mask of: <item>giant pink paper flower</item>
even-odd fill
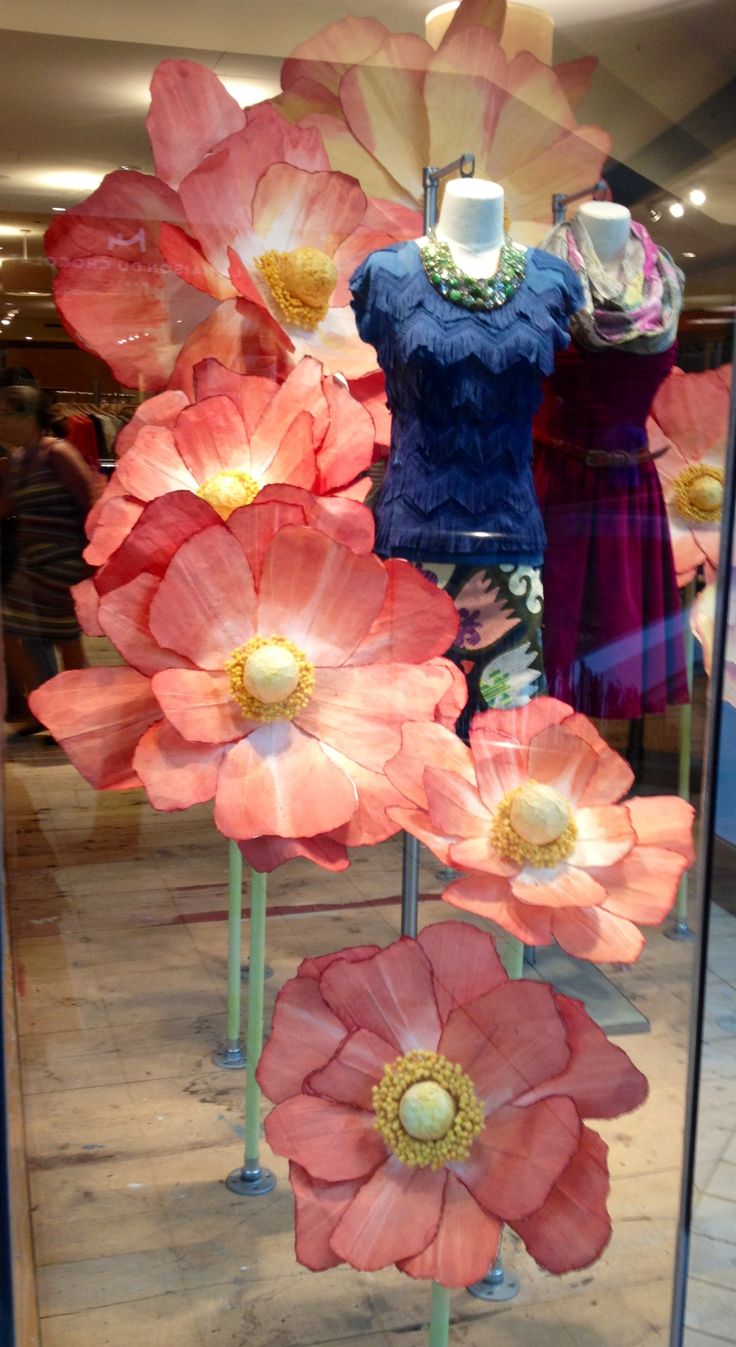
[[[704,668],[707,675],[711,675],[716,612],[717,584],[713,582],[705,587],[696,598],[690,613],[690,625],[702,648]],[[729,579],[728,609],[722,692],[723,699],[736,707],[736,569],[732,566]]]
[[[293,127],[269,104],[243,111],[208,68],[185,61],[164,61],[154,73],[148,124],[157,176],[122,170],[109,174],[91,197],[55,220],[45,237],[48,255],[60,271],[54,287],[57,306],[74,338],[103,357],[121,382],[151,391],[168,384],[192,393],[191,370],[202,357],[213,356],[237,372],[282,373],[305,352],[317,355],[329,370],[356,379],[376,369],[374,352],[357,337],[346,283],[354,267],[370,250],[418,233],[416,213],[368,199],[355,177],[331,171],[318,131]]]
[[[145,402],[118,438],[118,469],[86,522],[90,544],[85,555],[92,566],[104,563],[121,544],[146,503],[173,490],[188,489],[209,502],[225,519],[239,506],[250,503],[266,485],[280,483],[302,487],[321,495],[348,495],[362,500],[371,484],[367,477],[357,480],[371,463],[375,432],[371,416],[336,378],[324,376],[318,361],[306,356],[281,385],[261,377],[235,374],[213,360],[203,361],[194,370],[195,398],[191,402],[183,392],[168,391]]]
[[[654,401],[648,427],[650,447],[655,451],[667,446],[667,451],[656,459],[666,505],[678,584],[684,586],[694,579],[698,567],[703,566],[707,577],[712,579],[718,567],[725,474],[725,455],[731,391],[731,365],[714,370],[690,373],[675,368],[660,388]]]
[[[357,502],[316,498],[294,487],[267,488],[252,505],[238,509],[224,522],[208,504],[190,492],[175,492],[149,503],[132,532],[85,592],[90,620],[110,638],[128,664],[62,673],[33,693],[34,714],[48,727],[83,776],[96,788],[123,789],[142,783],[155,808],[172,811],[214,798],[216,826],[231,839],[312,837],[337,830],[340,843],[372,832],[376,815],[391,832],[383,807],[399,798],[383,777],[384,764],[399,748],[402,723],[410,719],[431,719],[454,682],[454,672],[439,655],[453,640],[458,623],[453,603],[404,561],[384,562],[369,552],[373,532],[369,512]]]
[[[334,23],[297,47],[283,66],[280,107],[293,122],[320,130],[333,169],[354,173],[368,194],[413,205],[421,199],[423,166],[448,164],[464,150],[475,154],[477,175],[499,182],[504,189],[515,238],[536,244],[548,225],[551,195],[563,189],[573,195],[598,181],[611,141],[599,127],[576,125],[575,109],[587,90],[596,61],[587,58],[552,68],[526,50],[508,60],[502,45],[506,6],[504,0],[491,6],[464,0],[437,51],[416,35],[392,33],[376,19],[347,18]]]
[[[691,836],[693,808],[678,797],[633,798],[619,804],[634,780],[628,764],[606,745],[589,720],[555,698],[538,697],[523,708],[487,711],[473,717],[469,748],[439,725],[406,726],[401,753],[386,768],[392,783],[418,807],[391,809],[392,817],[431,848],[442,862],[467,873],[449,885],[442,896],[449,903],[492,920],[526,944],[545,945],[555,939],[569,954],[590,960],[632,962],[638,958],[645,940],[635,924],[659,925],[673,905],[681,875],[693,859]]]
[[[647,1083],[622,1050],[610,1044],[579,1002],[560,995],[544,983],[508,980],[489,935],[463,923],[449,922],[427,928],[416,941],[403,939],[382,950],[363,946],[305,962],[277,998],[272,1031],[256,1073],[263,1092],[276,1104],[265,1123],[271,1149],[291,1160],[291,1180],[296,1200],[296,1251],[299,1261],[316,1272],[345,1262],[364,1272],[395,1264],[407,1274],[457,1288],[483,1277],[495,1257],[503,1222],[515,1229],[538,1264],[556,1274],[587,1266],[600,1256],[609,1239],[607,1148],[598,1134],[583,1124],[583,1117],[611,1118],[637,1107],[646,1097]]]

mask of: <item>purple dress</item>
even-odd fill
[[[675,362],[675,347],[658,354],[634,354],[620,349],[589,351],[574,345],[559,355],[547,391],[547,419],[536,445],[535,482],[548,540],[544,566],[545,613],[543,650],[550,693],[592,717],[633,719],[689,700],[682,634],[682,607],[676,580],[665,508],[655,462],[645,457],[647,446],[646,421],[655,393]]]

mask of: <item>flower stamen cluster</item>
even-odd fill
[[[309,247],[301,247],[286,253],[271,249],[254,260],[286,320],[303,329],[314,331],[327,315],[330,298],[337,284],[338,272],[331,258],[319,250]]]
[[[245,471],[227,470],[218,473],[207,479],[199,488],[195,494],[214,508],[223,521],[227,521],[232,513],[242,506],[251,504],[260,490],[260,485],[252,475]]]
[[[281,636],[255,636],[232,652],[224,667],[229,676],[232,696],[247,718],[268,722],[294,718],[308,703],[315,684],[314,667],[303,652],[291,642]]]
[[[551,788],[530,780],[507,792],[497,807],[490,831],[491,843],[500,855],[521,865],[528,864],[536,868],[549,869],[568,858],[574,850],[578,833],[577,826],[569,803],[560,793]]]
[[[484,1116],[471,1079],[458,1064],[433,1051],[412,1050],[385,1067],[381,1082],[373,1088],[372,1096],[376,1128],[397,1158],[410,1167],[427,1167],[438,1170],[448,1162],[466,1159],[474,1140],[483,1129]],[[419,1093],[415,1087],[429,1082],[434,1088]]]
[[[725,474],[723,469],[711,464],[691,464],[679,473],[674,483],[674,499],[677,510],[684,519],[692,522],[715,523],[721,521],[723,505]]]

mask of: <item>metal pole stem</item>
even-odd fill
[[[228,886],[229,890],[228,909],[228,964],[227,987],[227,1034],[224,1046],[212,1054],[212,1061],[216,1066],[227,1069],[243,1069],[247,1065],[240,1038],[241,1012],[241,977],[240,973],[242,918],[242,855],[236,842],[229,841]]]
[[[690,787],[692,748],[692,703],[694,660],[694,636],[690,626],[689,615],[695,598],[696,582],[694,578],[684,589],[684,651],[689,693],[689,702],[680,707],[680,738],[678,776],[678,795],[689,802],[691,796]],[[675,921],[665,934],[671,939],[688,941],[695,938],[695,934],[688,924],[688,875],[686,871],[680,880],[675,911]]]
[[[419,841],[409,833],[404,833],[403,843],[401,929],[402,936],[418,937],[418,881],[419,859]]]
[[[261,1053],[263,1040],[263,1016],[267,879],[264,873],[251,870],[250,971],[248,986],[245,1140],[245,1155],[243,1168],[230,1174],[226,1182],[229,1189],[241,1195],[259,1196],[269,1192],[276,1186],[276,1176],[270,1171],[261,1167],[259,1158],[260,1142],[260,1092],[255,1075]]]

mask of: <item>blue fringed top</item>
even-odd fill
[[[541,564],[546,537],[534,491],[531,464],[531,422],[541,398],[541,379],[552,372],[555,351],[568,345],[567,319],[584,304],[581,285],[567,262],[536,249],[527,250],[525,278],[515,295],[500,308],[475,313],[442,298],[427,278],[417,244],[411,241],[383,248],[369,255],[351,277],[352,303],[361,337],[375,348],[386,380],[387,402],[392,415],[391,448],[386,476],[376,503],[376,552],[422,560]]]

